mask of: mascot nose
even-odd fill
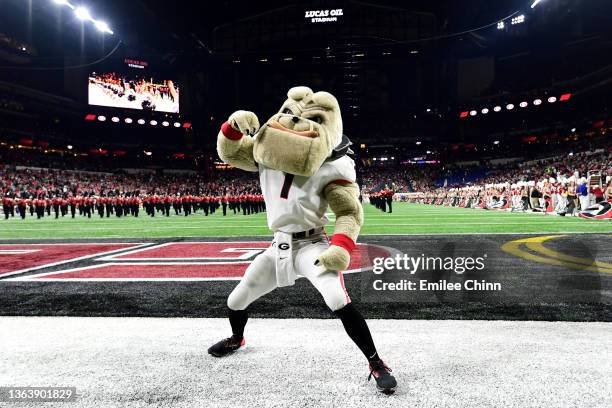
[[[295,116],[293,116],[291,120],[295,123],[297,123],[300,119],[299,117]]]

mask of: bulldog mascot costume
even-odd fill
[[[344,136],[339,105],[335,97],[326,92],[315,92],[306,87],[294,87],[288,91],[288,98],[277,113],[260,127],[257,115],[247,111],[235,111],[222,126],[218,135],[217,148],[220,158],[226,163],[247,171],[258,172],[267,210],[268,227],[275,233],[273,243],[250,264],[240,282],[230,294],[227,302],[233,335],[209,347],[209,354],[218,357],[226,356],[245,346],[244,329],[248,319],[247,308],[254,301],[278,287],[293,285],[296,279],[304,277],[321,293],[327,306],[340,318],[348,334],[368,359],[371,377],[375,378],[378,390],[385,393],[394,393],[397,382],[378,355],[365,319],[352,305],[344,285],[342,271],[347,268],[363,221],[363,211],[358,199],[359,193],[353,159],[348,156],[350,141]],[[336,215],[334,234],[329,242],[323,228],[328,221],[325,216],[328,206]]]

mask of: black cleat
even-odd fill
[[[370,374],[368,377],[368,382],[373,376],[376,382],[378,391],[379,391],[385,394],[392,394],[395,392],[397,385],[396,379],[390,373],[392,370],[381,360],[370,362],[369,366],[370,370]]]
[[[237,339],[233,336],[220,341],[212,346],[208,349],[208,353],[215,357],[223,357],[227,355],[231,354],[237,350],[246,348],[245,338]]]

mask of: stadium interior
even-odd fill
[[[611,406],[612,240],[612,8],[609,0],[390,0],[170,2],[158,0],[2,0],[0,8],[0,347],[12,356],[0,359],[0,405],[3,386],[76,385],[80,406],[359,406],[382,403],[386,406]],[[261,120],[277,112],[289,89],[301,85],[333,94],[339,103],[364,213],[362,232],[343,279],[354,303],[377,329],[403,384],[415,381],[386,402],[368,394],[367,384],[346,382],[359,366],[342,352],[353,345],[333,342],[335,322],[319,293],[305,279],[261,298],[250,307],[254,339],[261,343],[232,363],[207,362],[206,347],[225,325],[226,299],[256,255],[262,253],[272,239],[259,173],[240,170],[219,158],[217,136],[233,111],[254,111]],[[376,259],[402,256],[485,259],[485,270],[453,271],[441,266],[409,275],[398,267],[385,270],[383,282],[497,282],[502,289],[378,291]],[[307,348],[328,362],[300,361],[298,342],[325,332],[324,340]],[[337,217],[328,209],[326,231],[331,237]],[[480,385],[459,383],[454,378],[473,374]],[[249,359],[288,362],[263,368]],[[22,344],[37,355],[28,361],[19,351]],[[51,344],[32,339],[40,332]],[[155,336],[148,351],[145,335]],[[266,341],[279,351],[265,350]]]

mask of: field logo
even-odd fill
[[[205,281],[240,280],[251,262],[269,247],[270,243],[261,241],[235,241],[233,242],[171,242],[135,248],[93,258],[87,262],[80,262],[78,267],[15,277],[9,280],[18,281],[42,281],[65,282],[86,281],[90,282],[117,281]],[[349,267],[344,273],[352,273],[372,269],[374,258],[389,256],[389,252],[386,248],[374,245],[359,244],[353,253]],[[282,249],[289,250],[290,246],[284,242]]]
[[[612,219],[612,203],[608,202],[602,202],[591,206],[580,212],[579,215],[581,218],[590,219],[601,219],[599,220],[608,219]]]
[[[551,249],[542,243],[566,237],[563,235],[551,235],[526,238],[511,241],[504,244],[501,248],[503,251],[527,260],[540,263],[552,265],[574,270],[586,270],[601,273],[612,274],[612,264],[595,260],[591,257],[575,256]]]

